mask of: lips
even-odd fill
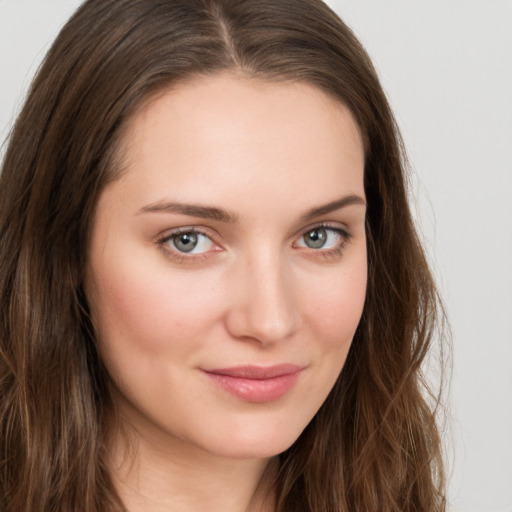
[[[202,370],[220,389],[242,400],[249,402],[260,403],[276,401],[285,396],[296,384],[304,368],[300,366],[291,364],[281,364],[267,367],[255,366],[244,366],[207,370]]]

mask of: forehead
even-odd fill
[[[128,122],[122,141],[121,148],[127,179],[134,183],[142,201],[155,200],[155,194],[181,195],[202,202],[221,192],[223,197],[232,197],[247,187],[265,194],[271,189],[289,193],[315,195],[315,187],[323,197],[333,186],[341,192],[364,194],[362,177],[364,164],[363,145],[359,129],[349,109],[315,87],[305,83],[272,82],[236,77],[230,74],[220,74],[184,82],[160,93],[136,112]]]

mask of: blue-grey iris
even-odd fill
[[[325,244],[327,240],[327,231],[322,228],[317,228],[310,231],[304,235],[304,242],[309,248],[316,249],[322,248]]]
[[[182,233],[177,235],[173,237],[173,243],[178,250],[185,253],[190,252],[196,247],[198,242],[198,238],[197,234],[190,232],[186,233]]]

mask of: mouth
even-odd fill
[[[291,391],[297,382],[304,368],[300,366],[291,364],[281,364],[267,367],[255,366],[243,366],[228,368],[206,370],[202,370],[206,376],[210,378],[220,389],[244,401],[256,403],[261,403],[277,401]]]

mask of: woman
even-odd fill
[[[0,179],[1,439],[0,505],[4,511],[105,510],[342,511],[346,510],[421,511],[444,510],[444,481],[434,404],[428,401],[420,370],[435,328],[439,300],[413,226],[407,202],[400,137],[369,58],[349,30],[322,2],[306,0],[108,0],[85,2],[61,32],[42,65],[11,136]]]

